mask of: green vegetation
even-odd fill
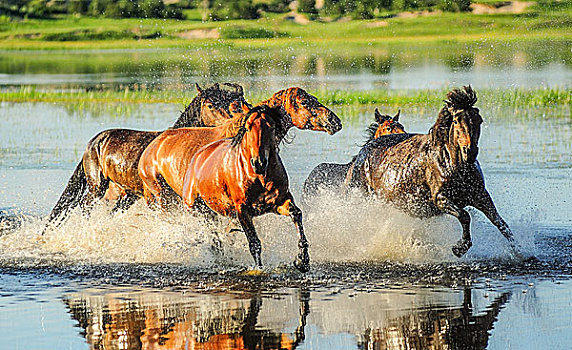
[[[143,18],[124,18],[120,19],[53,13],[48,20],[29,17],[21,18],[0,14],[0,49],[60,49],[131,48],[166,47],[199,48],[205,45],[227,45],[237,48],[248,48],[289,47],[298,49],[310,45],[332,48],[350,45],[376,45],[394,42],[411,43],[454,41],[468,43],[483,40],[507,41],[539,39],[552,40],[572,40],[572,0],[553,1],[541,1],[522,14],[501,14],[443,13],[429,12],[421,16],[394,16],[398,10],[384,11],[375,11],[370,15],[350,15],[357,18],[373,18],[368,20],[336,21],[342,14],[327,18],[328,6],[340,5],[343,1],[327,2],[319,14],[311,13],[300,15],[316,19],[304,24],[298,24],[287,15],[267,11],[286,11],[288,1],[255,1],[256,6],[260,7],[256,12],[257,20],[232,19],[244,17],[229,13],[231,5],[221,8],[217,15],[207,12],[194,2],[189,0],[187,6],[182,0],[178,5],[188,20]],[[417,6],[437,3],[435,1],[399,1]],[[344,0],[359,7],[370,2],[356,2]],[[218,16],[225,21],[208,21]],[[209,31],[208,37],[199,31]],[[390,1],[393,7],[398,0]],[[112,0],[97,0],[101,3]],[[113,4],[123,3],[113,0]],[[452,3],[444,0],[443,4]],[[345,5],[339,8],[350,8]],[[61,2],[49,1],[56,4]]]
[[[107,103],[172,103],[184,105],[196,94],[195,90],[186,91],[174,90],[162,90],[142,89],[134,90],[127,87],[121,90],[95,90],[77,89],[64,92],[60,91],[40,90],[32,86],[23,86],[18,90],[0,92],[0,102],[37,102],[94,104]],[[382,90],[360,91],[325,91],[311,91],[324,105],[375,105],[408,106],[420,105],[435,106],[440,105],[448,90]],[[569,109],[572,105],[572,89],[479,89],[478,93],[480,105],[504,107],[552,107],[561,106]],[[253,94],[246,93],[251,104],[268,98],[269,94],[258,91]]]

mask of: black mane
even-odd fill
[[[431,127],[430,132],[434,141],[444,141],[448,137],[449,129],[451,125],[453,117],[449,109],[462,110],[468,110],[472,108],[477,101],[477,95],[469,84],[468,86],[464,86],[462,90],[457,88],[452,90],[447,93],[447,100],[444,100],[444,105],[440,111],[437,119],[434,125]]]
[[[249,111],[243,118],[241,125],[236,135],[232,139],[231,145],[236,146],[240,144],[243,138],[247,131],[245,124],[252,114],[257,113],[263,114],[270,117],[274,123],[275,129],[276,139],[279,140],[278,135],[285,135],[284,129],[282,126],[279,113],[274,109],[266,105],[260,105],[252,108]]]
[[[243,91],[241,86],[237,84],[225,83],[222,85],[231,88],[229,89],[222,89],[218,83],[215,83],[207,88],[203,89],[190,103],[181,114],[177,121],[173,124],[172,128],[192,127],[201,127],[206,126],[203,121],[200,114],[201,110],[201,106],[204,100],[208,99],[212,101],[216,108],[222,107],[228,109],[228,106],[234,101],[241,99],[246,103],[243,96]]]
[[[447,96],[447,100],[444,101],[446,107],[450,107],[455,109],[459,109],[466,110],[472,108],[477,101],[477,97],[475,92],[470,85],[463,87],[463,90],[456,88],[448,92]]]

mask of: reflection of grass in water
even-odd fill
[[[106,110],[115,114],[128,114],[132,108],[128,104],[145,103],[174,103],[180,105],[182,110],[197,93],[177,90],[161,90],[141,89],[135,90],[127,88],[123,90],[96,90],[88,91],[81,89],[62,91],[38,90],[30,85],[14,91],[0,92],[0,102],[49,102],[62,103],[74,110],[85,111],[99,111]],[[311,91],[324,105],[389,105],[397,107],[416,106],[439,106],[449,90],[387,90],[345,91],[334,90],[330,91]],[[563,110],[562,115],[570,114],[570,106],[572,102],[572,89],[553,89],[478,89],[479,102],[480,106],[497,107],[557,107]],[[246,93],[251,103],[269,98],[268,94],[260,92]]]

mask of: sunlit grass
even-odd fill
[[[196,94],[195,90],[157,90],[143,89],[135,90],[127,88],[123,90],[97,90],[87,91],[83,89],[64,91],[39,90],[32,86],[24,86],[17,90],[0,92],[0,102],[32,102],[57,103],[65,105],[72,109],[87,111],[91,110],[98,111],[105,108],[115,113],[129,112],[131,106],[137,104],[164,103],[179,105],[181,110],[189,103]],[[403,107],[432,106],[437,107],[442,104],[448,90],[385,90],[351,91],[321,90],[323,91],[310,91],[324,104],[328,106],[382,106]],[[503,107],[520,108],[543,107],[551,107],[558,108],[564,114],[570,116],[570,108],[572,104],[572,89],[478,89],[479,106],[487,108]],[[247,99],[254,104],[269,97],[266,93],[256,92],[247,94]]]
[[[415,18],[383,18],[329,23],[314,21],[306,25],[297,24],[287,20],[282,16],[270,15],[258,20],[236,20],[217,22],[200,22],[194,15],[191,20],[129,19],[117,19],[64,16],[51,20],[35,20],[13,21],[0,24],[0,49],[71,49],[169,47],[192,48],[208,44],[231,44],[238,48],[288,47],[298,48],[308,44],[319,46],[343,45],[350,43],[362,45],[403,42],[436,42],[446,40],[469,42],[486,39],[507,41],[537,39],[572,40],[572,18],[569,10],[556,12],[541,8],[536,8],[527,14],[517,15],[508,14],[482,15],[445,13],[435,16],[423,16]],[[241,38],[224,39],[225,35],[220,39],[183,39],[176,36],[180,33],[197,29],[216,30],[220,33],[279,33],[273,38]]]

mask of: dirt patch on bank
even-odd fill
[[[505,2],[501,2],[496,6],[491,5],[487,4],[479,4],[475,3],[470,5],[473,14],[519,14],[523,13],[531,6],[535,4],[535,2],[529,1],[507,1]]]
[[[216,39],[220,38],[220,32],[216,29],[196,29],[194,30],[186,31],[173,34],[176,36],[185,39]]]

